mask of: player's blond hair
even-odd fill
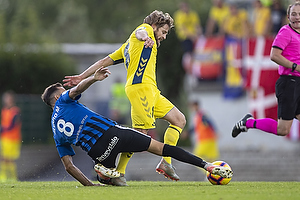
[[[168,25],[170,29],[174,27],[174,22],[173,18],[168,14],[170,13],[164,13],[161,11],[155,10],[147,16],[145,17],[144,22],[145,23],[151,25],[155,25],[159,28],[165,25],[166,24]]]

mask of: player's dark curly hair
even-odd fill
[[[60,83],[56,83],[51,85],[46,88],[41,96],[41,98],[45,104],[46,103],[48,106],[52,107],[52,105],[55,101],[54,96],[55,92],[57,91],[59,87],[63,87],[64,86]]]
[[[144,22],[145,23],[150,25],[154,25],[153,24],[157,26],[158,29],[166,24],[168,25],[170,29],[174,27],[174,21],[172,17],[167,13],[163,13],[162,11],[155,10],[147,16],[145,17]]]

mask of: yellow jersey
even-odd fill
[[[218,26],[221,27],[223,26],[223,23],[226,17],[230,14],[230,10],[228,6],[226,5],[224,5],[224,6],[220,8],[215,6],[212,7],[209,12],[209,17],[213,19],[217,22]]]
[[[246,36],[246,31],[245,27],[247,22],[248,17],[246,11],[241,9],[242,10],[239,10],[237,15],[229,15],[225,20],[224,24],[224,28],[225,32],[231,36],[233,36],[239,38]]]
[[[157,88],[156,77],[156,66],[157,48],[157,44],[154,35],[154,31],[152,27],[148,24],[142,24],[135,29],[132,33],[127,41],[117,50],[108,56],[114,61],[114,65],[123,62],[127,71],[127,78],[125,87],[136,84],[149,84],[153,85]],[[144,41],[138,40],[135,34],[136,30],[141,28],[147,31],[148,35],[154,42],[153,48],[145,48]]]
[[[257,37],[258,36],[263,36],[268,33],[266,29],[266,26],[267,28],[271,16],[271,12],[270,8],[266,7],[262,7],[264,8],[256,9],[254,11],[254,17],[255,15],[254,24],[254,31]]]
[[[175,28],[176,32],[177,35],[180,40],[184,40],[187,39],[188,36],[197,36],[197,27],[201,26],[200,25],[200,20],[197,13],[195,11],[191,11],[188,13],[179,10],[174,13],[174,19],[176,30]]]

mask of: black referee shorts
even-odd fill
[[[137,131],[133,129],[124,127],[117,125],[117,126],[109,128],[98,140],[88,153],[88,154],[96,163],[100,163],[108,168],[115,168],[116,159],[119,153],[124,152],[139,152],[146,151],[149,147],[151,141],[151,137]]]
[[[278,102],[278,119],[282,118],[284,120],[290,120],[295,119],[296,115],[300,114],[300,77],[291,76],[285,75],[281,75],[279,79],[277,81],[275,87],[277,100]]]

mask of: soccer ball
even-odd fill
[[[211,184],[212,183],[214,185],[225,185],[229,183],[231,179],[232,178],[224,178],[218,175],[214,175],[208,172],[207,173],[207,178]],[[226,162],[222,161],[216,161],[211,164],[216,165],[217,165],[225,167],[231,169],[231,168]]]

